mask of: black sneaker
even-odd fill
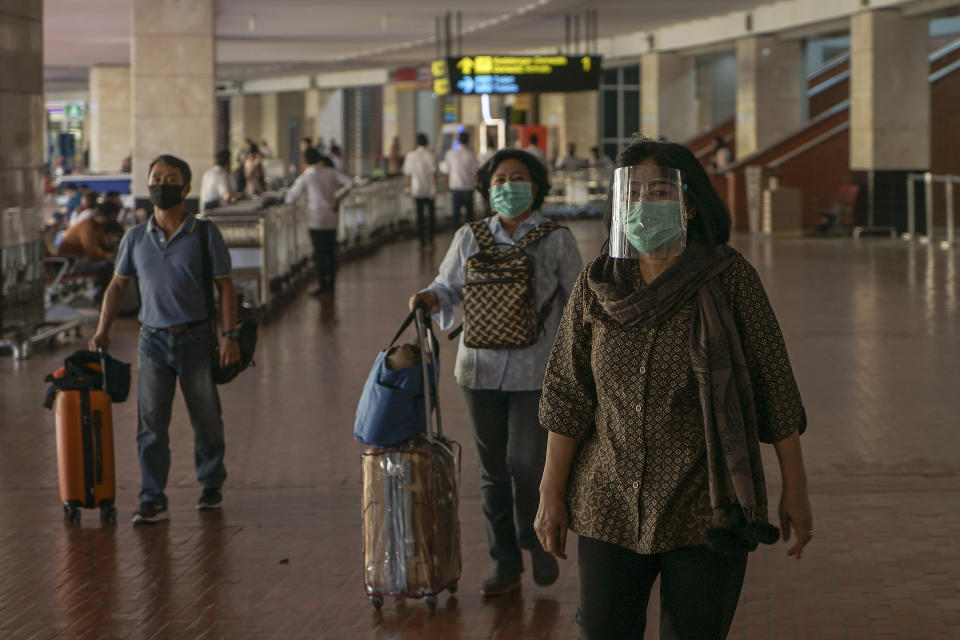
[[[222,503],[222,496],[219,488],[205,488],[202,493],[197,503],[197,508],[201,510],[208,510],[220,508]]]
[[[161,504],[148,501],[143,501],[133,515],[132,520],[134,524],[151,524],[170,519],[166,505]]]
[[[505,594],[521,587],[521,573],[501,573],[496,571],[481,583],[481,594],[485,596],[498,595]]]
[[[531,551],[532,559],[533,577],[536,584],[542,586],[548,586],[554,584],[557,580],[559,576],[559,566],[556,558],[551,554],[545,551]]]

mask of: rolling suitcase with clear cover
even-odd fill
[[[419,364],[424,381],[423,399],[426,413],[426,432],[396,447],[367,449],[362,453],[364,569],[365,592],[375,608],[380,610],[384,596],[424,598],[431,609],[437,606],[436,596],[445,590],[454,594],[461,572],[460,535],[458,515],[458,490],[460,446],[443,436],[437,388],[438,366],[428,367],[429,362],[436,364],[436,342],[422,308],[417,307],[415,316],[420,352]]]

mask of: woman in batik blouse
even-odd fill
[[[700,163],[688,149],[676,144],[639,138],[619,157],[605,217],[610,236],[605,251],[580,274],[566,306],[547,368],[540,407],[540,422],[550,433],[535,528],[544,548],[564,559],[567,528],[578,534],[579,606],[577,617],[583,640],[643,638],[649,594],[656,577],[661,577],[661,638],[725,638],[739,598],[749,553],[760,543],[795,540],[787,553],[799,557],[814,533],[799,438],[806,426],[806,417],[777,321],[756,270],[728,244],[731,218]],[[769,524],[760,442],[774,444],[784,481],[779,513],[780,530]]]

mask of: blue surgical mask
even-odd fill
[[[647,254],[661,253],[669,249],[681,239],[684,231],[681,221],[682,214],[679,201],[664,200],[662,201],[641,201],[631,205],[624,227],[624,234],[632,246],[639,252]]]
[[[522,214],[529,208],[533,200],[531,182],[508,182],[501,185],[494,185],[490,190],[490,205],[493,210],[509,218],[517,217]]]

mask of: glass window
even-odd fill
[[[640,91],[630,88],[625,88],[623,92],[623,99],[622,103],[623,115],[623,129],[620,138],[631,137],[640,130]]]
[[[610,90],[603,90],[603,137],[610,138],[618,138],[618,114],[619,106],[618,91],[614,89]]]
[[[604,71],[602,90],[600,96],[599,116],[602,120],[599,128],[602,133],[600,143],[606,154],[612,159],[631,142],[631,138],[640,130],[640,65],[631,65],[619,68],[611,68]]]

